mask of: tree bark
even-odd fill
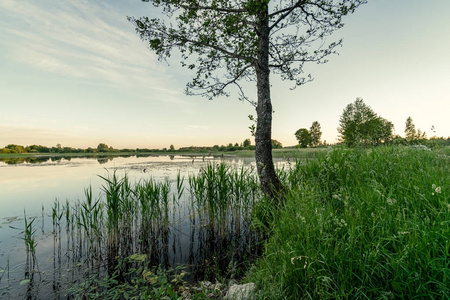
[[[269,197],[274,198],[278,196],[282,189],[282,185],[275,172],[272,156],[272,144],[271,140],[272,118],[272,107],[270,95],[270,88],[269,49],[269,32],[270,34],[268,15],[268,7],[261,9],[258,17],[259,21],[257,28],[259,37],[258,42],[256,73],[257,77],[257,95],[258,101],[256,109],[257,113],[257,126],[255,136],[255,158],[257,166],[257,170],[262,188],[263,192]]]

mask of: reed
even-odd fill
[[[85,189],[83,199],[71,204],[67,201],[63,204],[56,200],[51,209],[54,239],[54,265],[62,266],[61,258],[66,257],[71,267],[84,266],[87,276],[101,276],[117,274],[119,280],[125,280],[127,272],[136,266],[136,262],[123,264],[118,267],[120,260],[125,257],[145,257],[144,262],[166,269],[175,266],[169,259],[170,255],[175,255],[177,251],[187,251],[182,248],[181,239],[190,243],[183,248],[189,247],[187,264],[194,280],[236,277],[241,276],[251,260],[259,253],[257,245],[261,237],[251,229],[251,219],[252,211],[262,195],[254,168],[238,167],[223,163],[205,165],[198,174],[184,178],[179,172],[175,181],[157,181],[151,178],[131,183],[127,174],[121,176],[115,171],[99,177],[103,180],[99,195],[95,197],[92,186]],[[67,254],[62,253],[61,240],[67,241]],[[66,239],[60,230],[65,225]],[[95,280],[87,280],[92,284],[100,284]],[[186,235],[190,230],[191,236],[187,240]],[[190,227],[183,229],[181,225]]]
[[[28,221],[26,214],[24,209],[24,223],[25,223],[23,239],[25,243],[27,255],[27,265],[26,263],[27,273],[32,277],[36,267],[36,270],[40,270],[39,269],[36,256],[36,249],[37,243],[35,239],[35,234],[36,230],[33,226],[33,224],[36,219],[34,218],[30,221]]]

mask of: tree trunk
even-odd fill
[[[256,67],[257,83],[257,95],[258,101],[256,109],[257,113],[257,125],[255,137],[255,158],[257,166],[257,170],[262,187],[263,192],[268,196],[272,198],[277,197],[282,189],[282,186],[275,172],[272,156],[271,129],[272,129],[272,107],[270,95],[270,84],[269,77],[270,73],[269,64],[269,34],[268,7],[262,9],[258,16],[259,22],[257,28],[259,37],[258,42],[258,58]]]

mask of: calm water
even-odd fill
[[[0,162],[0,299],[34,298],[39,299],[53,299],[64,298],[65,290],[70,282],[78,282],[84,275],[83,270],[75,271],[75,266],[61,249],[61,240],[57,253],[50,214],[55,200],[71,205],[85,198],[84,192],[85,188],[92,186],[94,196],[100,194],[101,186],[104,182],[98,175],[105,176],[115,170],[119,176],[127,175],[131,182],[152,178],[163,181],[175,182],[178,172],[187,179],[189,175],[195,174],[209,162],[220,163],[223,158],[178,156],[158,156],[140,157],[133,156],[129,157],[81,158],[44,158],[31,161],[16,160],[12,159]],[[202,247],[203,241],[193,241],[197,238],[210,238],[184,220],[179,222],[164,237],[172,246],[167,248],[159,262],[172,267],[178,264],[197,264],[205,259]],[[38,279],[31,285],[22,281],[29,277],[26,268],[26,249],[22,239],[24,226],[24,211],[28,219],[35,218],[37,253],[40,273]],[[226,159],[229,164],[239,166],[254,166],[254,159],[231,159]],[[67,248],[71,248],[67,239]],[[62,237],[62,244],[66,242]],[[183,216],[177,219],[183,220]]]

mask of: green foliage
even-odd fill
[[[259,235],[250,228],[250,222],[252,210],[257,200],[261,198],[261,191],[254,168],[235,168],[225,163],[208,164],[197,174],[192,174],[187,181],[179,174],[175,182],[164,181],[159,183],[153,179],[141,180],[132,185],[126,173],[123,177],[118,177],[115,171],[102,178],[104,182],[101,193],[95,198],[90,187],[85,190],[85,199],[74,206],[67,204],[62,206],[56,201],[52,211],[54,239],[60,241],[70,237],[77,252],[84,256],[73,258],[86,261],[87,272],[97,274],[72,291],[78,297],[115,299],[123,291],[125,299],[135,299],[139,294],[145,299],[178,299],[180,288],[174,288],[173,281],[168,284],[158,281],[163,275],[148,266],[162,264],[161,259],[168,250],[167,245],[172,229],[177,227],[181,219],[185,220],[195,228],[192,239],[205,246],[198,250],[190,249],[189,255],[197,257],[194,261],[189,261],[189,271],[196,278],[212,280],[242,277],[255,257],[259,242]],[[110,276],[102,278],[96,266],[107,269]],[[61,226],[65,216],[67,236],[62,238]],[[160,268],[166,268],[170,265],[164,264]],[[128,257],[123,262],[120,257]],[[176,191],[170,190],[176,187]]]
[[[274,74],[280,74],[283,80],[291,80],[300,85],[310,80],[310,76],[303,77],[303,66],[306,61],[321,63],[326,62],[325,57],[336,52],[335,48],[341,45],[342,41],[330,42],[325,45],[316,42],[318,37],[324,38],[343,26],[342,16],[352,12],[366,0],[323,1],[318,0],[299,2],[281,2],[268,7],[269,0],[261,1],[250,0],[234,2],[223,0],[174,1],[170,0],[148,0],[153,6],[162,8],[161,13],[167,18],[129,17],[142,39],[148,42],[150,49],[156,53],[162,61],[171,56],[173,50],[178,50],[182,57],[182,66],[196,72],[193,80],[187,84],[187,93],[203,95],[211,99],[215,97],[228,94],[227,89],[234,85],[237,89],[240,99],[254,103],[245,96],[239,82],[243,80],[256,80],[256,73],[261,70],[257,67],[261,58],[258,46],[262,40],[272,54],[264,64],[272,69]],[[262,30],[270,34],[266,41]],[[292,31],[297,25],[302,30]]]
[[[412,118],[409,116],[406,121],[405,126],[405,139],[409,142],[415,140],[416,136],[416,132],[415,125],[413,122]]]
[[[295,135],[297,139],[300,146],[300,147],[305,148],[310,144],[312,140],[310,132],[305,128],[301,128],[295,132]]]
[[[417,298],[446,299],[450,297],[449,273],[450,251],[448,239],[450,235],[449,156],[436,152],[403,147],[379,147],[366,149],[333,149],[318,159],[295,165],[293,169],[284,173],[284,184],[291,187],[285,206],[271,224],[272,235],[267,244],[264,256],[250,272],[247,281],[255,282],[261,289],[258,299],[412,299]]]
[[[245,148],[250,146],[251,144],[251,143],[250,139],[245,139],[243,143],[243,147]]]
[[[273,149],[281,149],[283,147],[281,142],[278,141],[274,139],[271,140],[272,148]]]
[[[322,135],[320,123],[318,121],[314,121],[311,126],[309,130],[311,138],[311,142],[310,143],[312,147],[316,147],[320,145],[320,143],[321,135]]]
[[[340,124],[338,130],[341,140],[351,147],[359,145],[377,145],[381,143],[387,143],[391,142],[392,138],[393,124],[385,119],[380,117],[368,106],[364,102],[362,98],[357,98],[354,103],[349,104],[344,110],[340,118]]]
[[[156,299],[175,300],[182,299],[181,294],[185,283],[182,279],[185,274],[180,268],[167,270],[163,270],[159,268],[151,268],[146,262],[142,263],[133,258],[137,257],[133,255],[119,261],[112,274],[104,277],[92,276],[76,287],[68,290],[68,293],[78,299]],[[130,265],[135,264],[138,262],[138,267],[127,268],[128,270],[125,274],[121,271],[125,265]]]
[[[97,152],[112,152],[113,150],[113,148],[103,143],[100,143],[97,147]]]
[[[426,139],[426,133],[421,131],[420,129],[415,130],[415,125],[413,122],[412,118],[409,116],[406,121],[405,126],[405,137],[406,141],[410,144],[423,144],[427,142]],[[435,129],[433,125],[432,130]]]

